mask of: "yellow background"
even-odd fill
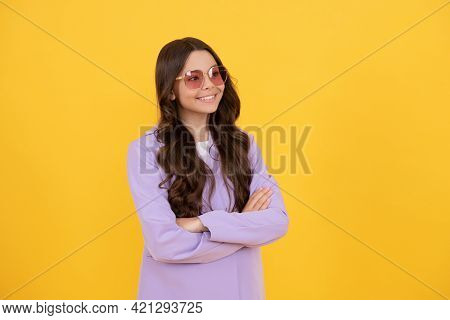
[[[450,6],[443,0],[365,1],[195,1],[154,1],[0,1],[0,51],[1,231],[1,297],[11,299],[135,299],[143,240],[127,181],[125,169],[127,144],[141,134],[139,127],[156,124],[154,68],[158,52],[166,42],[187,36],[197,37],[212,45],[237,81],[243,109],[237,125],[274,127],[312,128],[303,149],[311,174],[305,173],[298,161],[276,174],[292,221],[287,236],[263,249],[267,299],[442,299],[450,297],[450,170],[449,89],[450,59]],[[288,143],[275,143],[269,155],[266,138],[257,140],[267,161],[276,155],[294,152]]]

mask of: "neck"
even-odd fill
[[[197,114],[197,116],[181,119],[182,122],[185,127],[190,131],[194,138],[196,142],[198,142],[205,141],[209,139],[209,132],[206,125],[207,123],[209,114]]]

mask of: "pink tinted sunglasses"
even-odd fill
[[[204,82],[204,74],[208,75],[211,81],[215,86],[219,86],[224,84],[228,78],[228,73],[225,67],[221,65],[222,66],[216,66],[211,67],[206,74],[200,70],[195,70],[187,71],[184,76],[180,76],[174,79],[179,80],[184,79],[185,84],[187,88],[192,89],[197,89],[202,87]]]

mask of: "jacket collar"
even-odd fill
[[[208,147],[207,145],[209,155],[212,159],[218,161],[218,150],[216,145],[212,137],[212,135],[210,131],[208,134]]]

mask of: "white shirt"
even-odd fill
[[[197,151],[198,151],[201,156],[208,154],[208,140],[204,141],[196,142]]]

